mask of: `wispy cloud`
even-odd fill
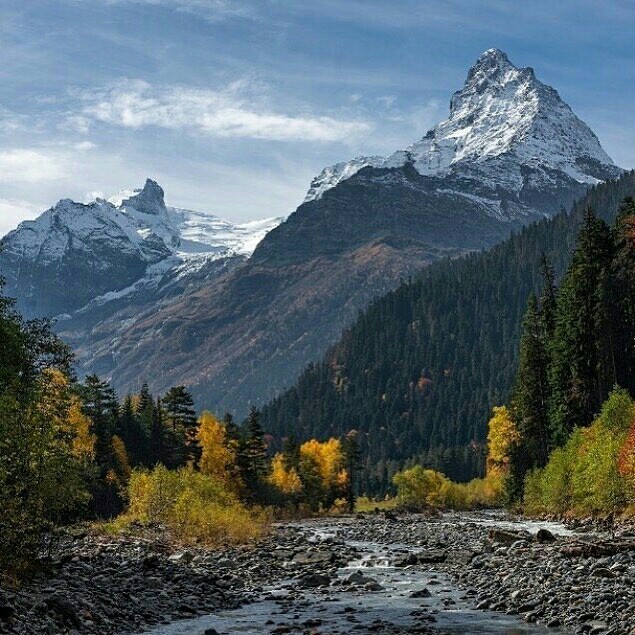
[[[252,5],[244,0],[104,0],[108,4],[133,4],[172,8],[177,11],[197,15],[211,22],[217,22],[232,18],[253,18],[255,14]]]
[[[0,198],[0,238],[2,238],[6,233],[15,228],[18,223],[24,220],[35,218],[42,210],[42,206],[23,200]]]
[[[183,130],[215,137],[259,139],[281,141],[306,141],[329,142],[346,140],[369,130],[371,125],[363,121],[337,119],[329,116],[297,115],[283,114],[271,111],[246,94],[244,83],[237,82],[222,90],[216,91],[175,87],[155,87],[144,81],[138,80],[132,81],[128,80],[103,90],[84,95],[85,106],[82,115],[95,121],[128,128],[139,129],[151,126],[174,130]]]
[[[11,183],[16,182],[29,183],[54,180],[62,177],[64,174],[58,154],[54,152],[49,153],[44,151],[34,149],[14,148],[16,149],[0,150],[0,183]]]

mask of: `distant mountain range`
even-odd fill
[[[388,157],[362,157],[327,168],[313,180],[304,203],[282,224],[278,218],[238,228],[207,216],[164,206],[162,189],[150,180],[140,192],[86,205],[63,200],[35,221],[24,223],[5,238],[0,258],[0,271],[28,315],[64,315],[56,327],[78,352],[80,372],[96,372],[111,379],[119,390],[136,390],[145,378],[156,391],[180,382],[190,385],[202,406],[244,414],[250,403],[262,403],[293,382],[308,362],[319,359],[362,308],[435,260],[489,247],[531,221],[554,215],[585,193],[590,186],[621,175],[592,132],[561,99],[556,91],[537,80],[532,69],[517,69],[500,50],[490,49],[481,55],[469,72],[464,87],[452,96],[449,118],[433,128],[423,139]]]

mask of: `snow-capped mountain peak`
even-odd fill
[[[61,200],[34,220],[25,221],[2,239],[0,262],[10,290],[19,288],[24,312],[30,315],[51,315],[62,310],[69,313],[98,297],[141,283],[148,275],[157,282],[157,271],[167,277],[195,273],[217,260],[226,259],[241,261],[249,257],[262,238],[284,218],[270,218],[245,224],[235,224],[212,215],[165,205],[163,188],[155,181],[147,179],[142,189],[124,190],[107,200],[99,198],[85,205],[67,198]],[[53,270],[67,293],[56,294],[51,288],[49,295],[35,290],[43,276],[49,275]]]
[[[480,186],[517,190],[523,186],[525,179],[524,168],[541,171],[548,180],[555,170],[580,183],[592,184],[618,175],[620,171],[602,148],[596,135],[573,112],[554,89],[538,80],[532,68],[517,68],[501,50],[493,48],[482,53],[469,71],[463,88],[451,96],[449,117],[434,127],[419,141],[385,159],[378,157],[361,157],[327,168],[312,182],[306,200],[320,198],[324,192],[365,167],[397,167],[411,161],[421,175],[433,177],[458,176],[477,179]]]
[[[166,208],[164,200],[164,192],[160,185],[155,181],[148,178],[143,188],[139,190],[135,190],[132,195],[121,201],[120,207],[131,207],[145,214],[157,214],[162,212]]]

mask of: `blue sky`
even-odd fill
[[[608,153],[623,167],[635,167],[635,49],[630,26],[635,23],[635,2],[625,1],[516,2],[497,0],[121,0],[0,0],[0,234],[66,196],[80,201],[142,184],[147,175],[163,184],[168,202],[240,221],[290,213],[301,201],[312,177],[326,165],[362,154],[388,154],[420,138],[434,123],[446,117],[450,95],[462,86],[468,69],[482,51],[493,46],[505,50],[516,65],[534,67],[539,78],[555,87],[578,115],[595,130]]]

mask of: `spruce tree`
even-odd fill
[[[150,429],[149,434],[149,446],[148,450],[150,464],[153,465],[160,463],[168,465],[172,462],[168,452],[164,419],[164,413],[161,399],[158,397],[154,405],[153,403]]]
[[[147,453],[147,444],[148,438],[135,411],[132,396],[128,394],[125,398],[120,410],[117,428],[117,433],[123,441],[128,452],[132,465],[146,464],[148,458]]]
[[[549,415],[550,393],[548,378],[549,359],[543,321],[536,297],[532,294],[529,299],[526,313],[523,321],[517,374],[512,397],[512,416],[522,439],[512,451],[510,476],[507,485],[509,498],[514,501],[519,497],[526,472],[532,468],[545,466],[548,457],[550,442]]]
[[[352,513],[355,509],[356,497],[358,493],[358,487],[357,476],[360,466],[360,454],[357,431],[351,430],[344,438],[342,444],[348,476],[348,480],[346,486],[346,498],[348,511]]]
[[[119,458],[114,451],[113,440],[118,425],[119,406],[114,389],[105,381],[100,380],[97,375],[93,374],[87,377],[82,385],[77,388],[82,401],[82,407],[84,414],[91,420],[91,433],[95,435],[95,469],[94,478],[90,485],[92,495],[91,506],[97,516],[109,517],[121,511],[123,505],[117,480],[111,477],[117,474],[120,467]]]
[[[542,291],[539,300],[541,329],[546,348],[548,348],[554,336],[556,320],[557,300],[557,289],[554,269],[544,253],[541,255],[541,263],[540,272],[542,280]]]
[[[154,399],[149,391],[148,384],[144,382],[140,391],[136,411],[136,417],[139,423],[140,428],[143,432],[144,436],[148,438],[151,436],[151,430],[153,425],[154,407]],[[156,461],[154,457],[149,460],[151,464]]]
[[[565,442],[574,426],[589,424],[615,382],[615,373],[610,361],[611,341],[607,288],[613,249],[611,235],[607,225],[588,209],[578,237],[571,263],[565,274],[558,295],[550,374],[551,393],[550,422],[553,445],[560,445]]]
[[[268,471],[267,448],[264,438],[264,432],[260,422],[260,413],[256,407],[252,406],[247,420],[244,438],[239,451],[239,465],[241,469],[244,483],[248,492],[257,498],[261,492],[264,479]]]
[[[615,250],[610,276],[609,302],[610,306],[610,323],[612,330],[612,342],[613,346],[612,357],[618,384],[635,393],[635,201],[629,197],[621,205],[612,230]]]
[[[200,449],[197,436],[198,426],[193,397],[183,385],[171,387],[162,399],[163,406],[165,410],[167,424],[171,427],[172,432],[183,437],[185,448],[185,462],[190,462],[196,464],[200,456]]]
[[[112,438],[116,431],[119,411],[119,407],[115,392],[108,382],[100,380],[96,374],[88,375],[83,384],[78,388],[82,401],[84,414],[91,420],[91,432],[96,435],[95,452],[95,460],[98,464],[107,465],[111,459],[111,448]]]

